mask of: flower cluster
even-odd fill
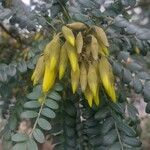
[[[100,102],[100,97],[99,92],[100,88],[103,88],[104,90],[114,103],[116,101],[116,97],[114,85],[114,78],[112,70],[111,65],[108,60],[109,53],[108,49],[109,45],[106,34],[103,29],[99,27],[94,25],[92,26],[88,26],[80,22],[75,22],[62,27],[62,31],[55,35],[53,38],[46,46],[43,53],[38,60],[37,64],[32,76],[32,80],[35,85],[40,81],[42,81],[42,87],[43,93],[47,93],[53,86],[58,75],[59,80],[61,80],[65,73],[67,68],[71,68],[71,80],[72,90],[74,94],[79,87],[80,87],[85,97],[88,101],[89,105],[92,106],[93,102],[98,106]],[[68,67],[69,63],[71,67]]]

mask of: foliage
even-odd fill
[[[0,134],[3,140],[3,147],[7,150],[13,146],[13,150],[24,149],[38,150],[47,140],[52,139],[55,149],[62,150],[87,149],[99,150],[103,149],[113,150],[142,149],[142,145],[140,138],[138,111],[133,105],[130,100],[130,94],[133,89],[135,93],[143,95],[144,100],[147,104],[145,109],[146,113],[150,113],[150,77],[148,69],[149,68],[147,56],[149,52],[150,41],[150,31],[146,28],[144,28],[132,23],[132,13],[130,16],[127,10],[133,8],[137,5],[135,0],[130,1],[124,0],[116,0],[106,4],[103,0],[81,0],[73,1],[61,0],[56,0],[40,3],[32,3],[33,8],[32,10],[19,1],[19,6],[13,0],[8,3],[3,2],[0,6],[0,32],[2,39],[0,42],[1,53],[0,54],[0,107],[1,117],[6,120],[6,124]],[[67,76],[60,82],[55,84],[46,96],[42,96],[41,83],[33,87],[31,80],[31,75],[39,57],[44,48],[53,36],[64,25],[75,21],[80,21],[88,25],[94,25],[101,26],[107,34],[109,43],[110,56],[109,60],[113,68],[116,79],[115,83],[117,95],[117,103],[112,103],[104,92],[100,91],[101,99],[101,105],[90,107],[80,89],[73,95]],[[10,20],[7,27],[5,23],[5,20]],[[99,8],[104,7],[104,12]],[[24,15],[23,10],[29,15]],[[16,22],[19,26],[14,26]]]

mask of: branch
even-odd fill
[[[10,37],[14,39],[19,43],[19,47],[23,47],[21,46],[22,44],[22,42],[19,36],[16,36],[7,29],[6,29],[2,23],[0,23],[0,27],[9,35],[10,35]]]

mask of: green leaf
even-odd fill
[[[58,109],[59,106],[57,105],[59,104],[55,103],[57,102],[52,99],[46,99],[45,104],[46,106],[52,109]]]
[[[44,108],[41,113],[43,115],[49,118],[55,118],[56,115],[54,111],[48,108]]]
[[[132,76],[131,72],[127,69],[124,68],[123,71],[123,81],[128,84],[132,81]]]
[[[102,134],[105,134],[112,129],[114,125],[114,121],[112,117],[108,118],[107,118],[102,125],[101,130]]]
[[[75,135],[75,128],[71,128],[66,126],[65,128],[65,132],[68,137],[74,137]]]
[[[150,102],[150,93],[149,89],[145,88],[144,88],[143,92],[144,96],[144,101],[146,102]]]
[[[103,136],[102,141],[103,145],[107,145],[105,146],[113,144],[116,140],[117,138],[117,133],[115,129],[112,130],[105,135]]]
[[[123,68],[119,63],[115,62],[113,62],[113,71],[115,74],[120,76]]]
[[[77,146],[76,145],[76,141],[74,137],[71,138],[67,136],[65,139],[65,144],[67,144],[67,149],[70,150],[75,150]]]
[[[26,143],[17,143],[17,144],[13,146],[12,150],[26,150]]]
[[[145,108],[146,113],[148,113],[149,115],[150,111],[150,103],[149,101],[147,105],[146,106],[146,110]]]
[[[145,83],[143,91],[144,97],[144,101],[146,102],[150,102],[150,91],[149,93],[150,89],[150,81],[149,81]]]
[[[123,142],[128,145],[132,146],[137,147],[141,146],[141,142],[138,138],[134,137],[124,136],[122,136],[122,142]]]
[[[127,104],[127,109],[129,117],[134,121],[137,119],[137,115],[139,114],[137,108],[134,106],[130,104]]]
[[[27,142],[27,150],[38,150],[38,147],[36,143],[33,139],[29,139]]]
[[[18,142],[22,142],[28,140],[28,139],[27,135],[26,135],[22,133],[17,133],[13,135],[12,134],[12,139],[11,137],[12,141]]]
[[[9,66],[7,68],[7,74],[12,77],[13,76],[16,74],[16,68],[13,64],[9,64]]]
[[[134,89],[136,93],[141,93],[142,91],[143,86],[142,85],[141,81],[137,78],[135,77],[131,83],[131,85]]]
[[[19,62],[17,67],[20,72],[23,73],[27,71],[27,66],[25,61],[23,60],[20,62]]]
[[[46,130],[50,130],[51,128],[51,124],[46,120],[42,118],[39,118],[38,120],[38,124],[42,129]]]
[[[119,53],[119,55],[118,55],[118,59],[120,62],[125,61],[125,62],[128,60],[128,58],[130,58],[129,52],[126,52],[126,51],[122,51]],[[121,19],[124,19],[122,17],[120,17]],[[119,18],[119,17],[118,17]]]
[[[0,70],[0,81],[2,82],[6,82],[8,80],[6,72],[2,70]]]
[[[90,141],[90,143],[93,147],[97,147],[97,150],[99,150],[98,146],[102,145],[102,139],[101,141],[102,137],[101,135],[95,135],[97,136],[93,136],[91,137],[89,143]],[[94,150],[95,150],[95,149],[94,148]],[[100,150],[101,150],[101,149],[100,148]]]
[[[92,117],[93,118],[87,119],[87,121],[83,123],[88,127],[92,127],[97,125],[97,121]]]
[[[142,69],[142,67],[138,64],[134,62],[130,62],[132,63],[128,63],[126,66],[128,70],[129,69],[131,72],[135,72],[143,70]]]
[[[24,108],[39,108],[40,107],[40,103],[37,101],[30,101],[28,102],[27,102],[24,104]]]
[[[97,17],[102,17],[103,16],[102,12],[98,9],[94,9],[93,11],[92,9],[92,14]]]
[[[121,0],[122,4],[127,7],[130,6],[132,7],[136,4],[136,0]]]
[[[129,126],[124,122],[118,121],[116,121],[117,126],[119,130],[125,133],[126,135],[131,136],[136,136],[136,132]]]
[[[145,83],[144,87],[150,89],[150,81],[149,81],[145,82]]]
[[[61,100],[61,96],[55,91],[54,91],[50,92],[50,94],[48,96],[48,97],[57,101]]]
[[[64,90],[63,89],[63,87],[60,83],[56,83],[54,87],[54,90],[59,92],[60,91]]]
[[[11,130],[10,131],[6,125],[6,128],[4,128],[4,137],[6,140],[10,140],[12,135]],[[2,133],[1,134],[2,136]]]
[[[109,147],[109,150],[121,150],[121,146],[119,142],[117,142],[113,144]]]
[[[41,85],[38,85],[33,88],[33,92],[36,92],[41,93],[42,89]]]
[[[122,118],[121,118],[120,114],[118,114],[113,111],[110,113],[112,113],[111,116],[113,117],[114,121],[116,121],[118,123],[122,122]]]
[[[126,113],[125,112],[125,105],[122,103],[111,103],[112,110],[113,108],[117,113],[122,114]]]
[[[41,92],[37,91],[36,91],[29,93],[27,96],[27,98],[32,100],[36,100],[41,96]]]
[[[113,18],[117,16],[117,14],[115,10],[111,9],[107,9],[107,10],[103,12],[103,15],[113,17]],[[118,27],[118,22],[115,21],[115,23]]]
[[[60,12],[61,8],[62,7],[58,4],[60,3],[56,3],[56,5],[52,5],[51,10],[51,16],[52,18],[56,17],[59,12]]]
[[[87,133],[87,134],[93,136],[91,135],[96,135],[101,129],[101,125],[98,125],[94,127],[90,127],[86,129],[84,129],[84,132]]]
[[[42,50],[43,50],[46,44],[47,40],[44,40],[40,41],[40,42],[38,46],[39,49]]]
[[[135,6],[136,2],[136,0],[128,0],[129,5],[132,7]],[[126,1],[127,1],[127,0],[126,0]]]
[[[104,109],[100,109],[100,110],[96,112],[95,117],[96,120],[101,120],[105,118],[110,115],[110,112],[108,108],[102,108]]]
[[[75,127],[75,121],[77,121],[73,118],[67,115],[66,117],[66,113],[64,116],[65,116],[65,124],[71,127]]]
[[[77,13],[73,15],[73,17],[74,19],[79,21],[86,22],[86,24],[88,20],[89,22],[88,15],[86,15],[79,13]],[[91,21],[92,21],[92,20],[91,19]]]
[[[138,72],[137,77],[140,79],[146,80],[150,80],[150,75],[148,73],[144,72]]]
[[[17,117],[15,116],[13,116],[9,118],[9,127],[11,130],[15,130],[16,128],[18,123],[17,122]]]
[[[76,109],[73,104],[69,103],[65,103],[65,112],[69,115],[73,117],[76,115]]]
[[[40,129],[36,128],[33,133],[34,138],[40,143],[44,143],[45,139],[44,135],[42,131]]]
[[[98,146],[97,148],[96,146],[94,150],[107,150],[107,147],[103,146]]]
[[[34,111],[26,111],[22,113],[21,112],[21,117],[23,118],[30,119],[28,118],[33,118],[37,117],[38,113]]]
[[[95,3],[91,2],[93,1],[87,0],[78,0],[81,5],[82,3],[83,7],[92,8],[90,7],[94,8],[95,7]]]
[[[33,59],[27,61],[27,66],[28,68],[33,70],[35,67],[33,61]],[[31,51],[30,50],[30,52],[31,52]]]
[[[118,93],[118,102],[122,103],[125,102],[126,102],[127,94],[127,90],[126,92],[125,87],[119,86],[118,90],[119,88]]]
[[[8,66],[4,63],[1,63],[0,66],[0,70],[6,71],[4,70],[6,70]]]

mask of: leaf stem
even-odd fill
[[[47,19],[46,21],[46,22],[54,31],[55,33],[57,30]]]
[[[64,13],[69,21],[71,18],[68,12],[61,2],[62,1],[58,0],[58,2],[62,8],[64,12]]]
[[[118,129],[116,122],[115,123],[115,128],[118,136],[119,142],[121,146],[121,150],[125,150],[124,149],[121,139]]]
[[[44,99],[39,110],[38,115],[35,122],[33,127],[29,135],[29,137],[32,137],[32,135],[37,125],[38,121],[38,119],[39,119],[44,105],[46,96],[44,96]]]

